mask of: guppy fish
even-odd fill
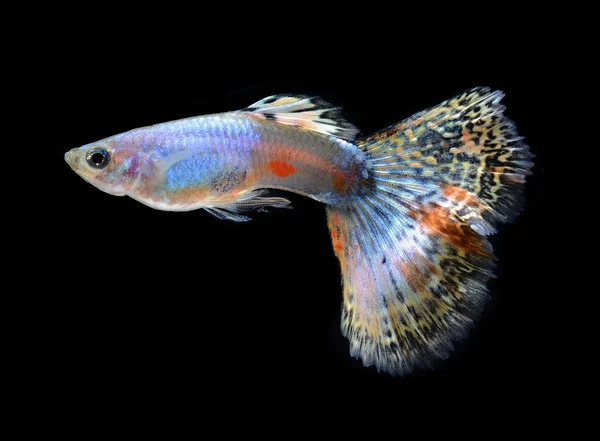
[[[350,355],[393,375],[410,373],[415,367],[430,366],[435,359],[447,357],[455,342],[464,337],[488,298],[487,281],[492,276],[494,255],[486,236],[496,232],[495,225],[512,220],[520,210],[522,186],[533,165],[532,156],[512,122],[503,116],[502,92],[476,87],[375,134],[356,140],[358,130],[342,118],[338,109],[317,98],[279,95],[268,97],[243,110],[184,119],[132,130],[67,152],[64,159],[85,180],[111,195],[128,196],[156,209],[182,212],[202,208],[220,218],[236,221],[250,220],[245,214],[251,209],[287,206],[288,199],[268,196],[265,189],[281,189],[307,196],[324,203],[334,251],[340,262],[343,281],[342,332],[350,341]]]

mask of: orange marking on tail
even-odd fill
[[[419,222],[423,229],[440,237],[448,243],[465,252],[471,252],[491,259],[494,256],[485,248],[483,239],[472,229],[467,225],[463,224],[454,218],[449,210],[436,204],[431,204],[420,209],[409,211],[408,215]]]
[[[408,129],[404,131],[404,133],[411,141],[416,138],[415,137],[413,133],[412,129]]]
[[[401,262],[399,265],[399,269],[406,280],[409,286],[414,292],[419,293],[426,291],[426,286],[432,274],[433,275],[438,276],[440,273],[439,268],[421,254],[416,254],[413,261]]]
[[[334,250],[338,253],[339,253],[343,250],[344,244],[344,236],[341,232],[338,237],[338,232],[334,228],[332,231],[332,238]]]
[[[298,170],[294,166],[284,161],[274,160],[276,161],[271,161],[268,165],[270,169],[273,173],[279,177],[286,177],[295,173]]]
[[[470,153],[479,153],[482,151],[483,147],[481,146],[477,146],[473,140],[467,142],[465,147],[467,152]]]
[[[445,185],[443,188],[443,195],[450,199],[454,201],[460,202],[464,201],[468,205],[477,205],[478,203],[477,197],[471,193],[457,186]]]
[[[474,141],[465,139],[463,135],[464,145],[458,148],[454,147],[450,149],[450,153],[456,154],[461,153],[474,154],[481,153],[484,147],[480,145],[476,145]]]
[[[332,221],[327,224],[330,230],[334,249],[340,260],[343,256],[342,252],[345,246],[345,239],[343,234],[340,229],[340,223],[341,219],[338,214],[333,214],[330,219]]]
[[[414,265],[402,262],[399,267],[402,274],[406,280],[411,289],[416,292],[420,292],[424,287],[423,280],[420,274],[414,270],[416,270]]]

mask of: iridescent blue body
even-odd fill
[[[299,131],[293,127],[259,119],[239,111],[224,114],[197,117],[136,129],[104,140],[105,144],[124,151],[135,151],[137,159],[137,178],[127,190],[127,194],[152,207],[171,211],[195,209],[200,207],[225,205],[231,202],[230,196],[238,197],[259,188],[276,188],[297,192],[324,202],[333,203],[344,196],[354,181],[361,180],[367,175],[361,150],[345,140],[308,131]]]

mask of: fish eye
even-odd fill
[[[89,151],[86,156],[86,160],[91,167],[98,169],[102,169],[106,167],[110,161],[110,155],[108,151],[104,149],[100,148],[94,148]]]

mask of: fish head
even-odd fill
[[[133,187],[139,175],[139,160],[138,155],[126,146],[121,145],[110,139],[103,140],[72,149],[66,153],[64,157],[69,166],[82,178],[99,189],[112,195],[123,196]]]

